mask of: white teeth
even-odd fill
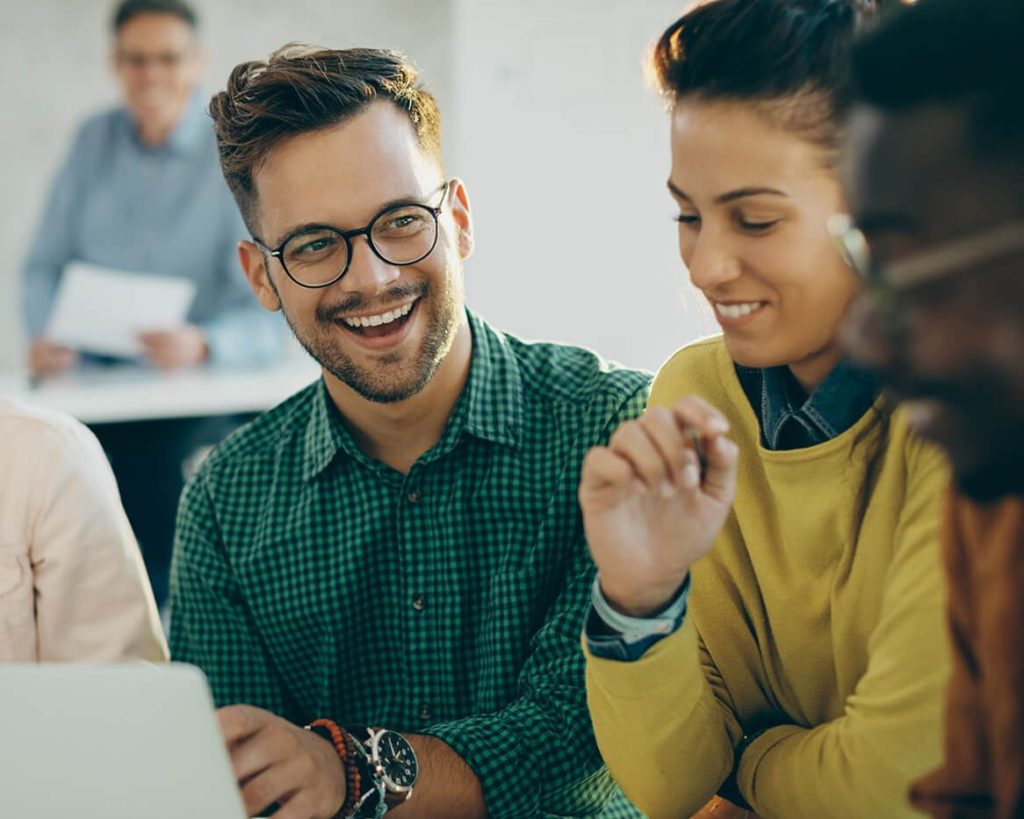
[[[764,304],[760,302],[749,302],[751,303],[731,304],[727,305],[718,303],[714,305],[716,310],[722,317],[729,318],[739,318],[750,314],[760,309]]]
[[[390,323],[409,314],[416,302],[412,302],[400,308],[395,309],[382,314],[350,318],[343,318],[345,324],[353,328],[364,327],[377,326]]]

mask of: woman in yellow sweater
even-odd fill
[[[901,412],[889,412],[874,384],[843,361],[837,336],[841,317],[859,284],[831,242],[825,223],[845,208],[836,175],[847,79],[847,53],[857,28],[875,11],[874,4],[852,0],[718,0],[701,4],[667,29],[656,49],[653,68],[671,104],[672,163],[668,187],[678,207],[680,252],[694,284],[713,307],[723,335],[682,348],[660,371],[644,418],[626,425],[585,461],[579,496],[599,575],[585,631],[588,697],[598,743],[611,772],[634,803],[653,818],[692,816],[717,792],[765,817],[885,819],[912,815],[906,795],[909,782],[939,761],[941,702],[947,665],[938,541],[938,505],[947,474],[938,452],[911,437]]]

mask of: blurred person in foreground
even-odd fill
[[[283,311],[296,337],[323,368],[323,378],[257,419],[215,449],[186,489],[178,520],[171,603],[171,656],[199,665],[210,679],[238,782],[250,814],[281,803],[277,817],[377,816],[386,809],[411,817],[636,816],[600,762],[586,710],[578,635],[594,575],[575,499],[583,453],[643,408],[649,377],[610,366],[589,350],[552,343],[527,343],[499,331],[465,307],[464,261],[475,246],[467,185],[444,174],[438,106],[403,55],[375,49],[322,50],[294,47],[237,67],[212,104],[224,171],[254,238],[241,247],[250,283],[267,310]],[[522,222],[524,265],[534,224]],[[383,756],[372,765],[374,742]]]
[[[1024,107],[1020,90],[1024,87],[1024,7],[1019,0],[924,0],[872,34],[858,47],[854,62],[861,95],[851,123],[846,179],[854,222],[834,226],[854,266],[868,282],[868,292],[851,313],[845,334],[849,350],[863,363],[873,366],[906,407],[916,432],[947,449],[955,477],[945,508],[944,551],[950,589],[949,622],[954,656],[953,673],[947,696],[944,764],[916,783],[911,796],[916,807],[936,817],[1024,817]]]
[[[140,335],[145,358],[153,367],[168,371],[206,363],[232,367],[265,364],[278,356],[287,332],[283,323],[260,309],[248,288],[237,259],[237,243],[245,234],[244,225],[218,168],[216,141],[198,84],[204,63],[194,10],[181,0],[124,0],[113,14],[113,66],[122,91],[123,104],[90,117],[80,128],[52,186],[23,268],[24,316],[30,336],[28,366],[35,378],[54,375],[77,365],[83,354],[47,339],[46,326],[65,266],[76,261],[118,270],[187,278],[196,284],[196,296],[186,325],[176,328],[155,328]],[[92,426],[113,465],[130,518],[141,543],[159,603],[165,599],[174,513],[181,489],[183,464],[194,450],[217,442],[239,422],[230,418],[199,418],[182,420],[108,424]],[[111,365],[121,360],[85,356],[90,362]]]
[[[0,662],[112,662],[166,659],[166,648],[153,599],[133,534],[123,511],[111,471],[95,438],[81,424],[59,413],[35,409],[0,397]]]

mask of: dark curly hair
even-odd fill
[[[966,114],[971,148],[978,158],[1024,163],[1024,107],[1021,96],[1024,85],[1024,63],[1019,52],[1024,38],[1024,2],[1017,0],[930,0],[903,10],[858,43],[853,55],[853,70],[861,102],[890,111],[904,111],[931,104],[962,108]]]
[[[418,83],[418,71],[403,55],[395,51],[363,48],[332,50],[290,43],[272,54],[267,61],[251,61],[240,64],[231,72],[226,89],[212,97],[209,110],[214,122],[222,171],[250,231],[255,232],[257,200],[253,177],[274,148],[282,139],[335,126],[349,119],[375,100],[388,100],[406,113],[414,128],[422,150],[441,163],[440,113],[434,97]]]

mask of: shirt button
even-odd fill
[[[426,607],[426,601],[424,595],[415,595],[412,600],[412,606],[414,610],[418,611],[423,611]]]
[[[422,496],[420,491],[417,489],[413,489],[408,492],[407,498],[408,502],[413,504],[418,503],[421,499]]]
[[[423,703],[420,708],[419,715],[420,721],[425,723],[430,721],[432,718],[432,713],[430,707],[428,703]]]

